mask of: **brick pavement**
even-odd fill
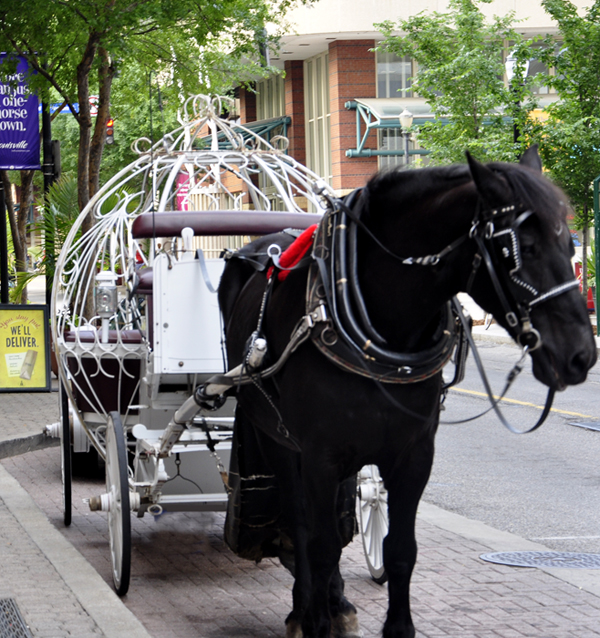
[[[105,514],[90,512],[81,499],[102,492],[102,481],[75,481],[73,524],[68,530],[62,525],[60,451],[42,434],[45,425],[58,419],[57,394],[0,394],[0,516],[0,598],[15,599],[35,638],[153,636],[157,638],[265,638],[284,635],[283,623],[291,604],[292,577],[274,561],[266,560],[258,565],[236,558],[225,546],[222,539],[223,514],[180,513],[132,519],[133,539],[132,582],[129,594],[121,601],[112,593]],[[516,568],[485,563],[478,558],[484,552],[537,549],[541,546],[423,503],[418,520],[419,557],[412,583],[412,610],[419,638],[600,638],[600,571]],[[369,579],[359,538],[344,551],[341,565],[348,597],[357,606],[365,637],[379,635],[387,605],[387,591]],[[486,338],[496,339],[493,330]]]
[[[94,621],[79,604],[73,593],[64,581],[28,535],[23,533],[23,528],[2,500],[0,500],[0,599],[10,598],[14,600],[34,636],[53,636],[76,635],[82,638],[103,635]],[[43,595],[39,596],[40,589]]]
[[[412,583],[412,607],[419,638],[591,638],[600,636],[600,572],[584,571],[598,587],[584,585],[583,589],[548,572],[530,568],[514,568],[482,562],[478,556],[491,550],[505,550],[511,542],[513,550],[533,548],[533,544],[506,533],[497,533],[483,525],[423,504],[418,524],[419,558]],[[133,520],[132,585],[123,602],[155,638],[216,638],[284,636],[283,621],[290,608],[292,579],[275,561],[267,560],[258,565],[236,558],[222,542],[222,513],[176,513]],[[5,468],[26,488],[51,521],[106,581],[110,583],[107,530],[104,514],[89,512],[82,499],[102,490],[102,481],[78,480],[75,484],[73,525],[65,530],[61,523],[59,449],[46,449],[2,461]],[[379,636],[387,603],[387,590],[370,581],[358,538],[344,552],[341,566],[349,599],[356,604],[365,636]]]

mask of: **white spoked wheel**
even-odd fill
[[[363,466],[358,476],[358,516],[364,551],[367,564],[371,576],[376,583],[383,584],[388,580],[383,563],[383,541],[388,532],[389,523],[388,517],[387,493],[376,465]]]
[[[131,529],[127,455],[125,436],[123,425],[119,414],[115,412],[110,412],[106,433],[106,490],[108,498],[108,521],[111,559],[113,580],[116,591],[119,596],[123,596],[128,592],[130,578],[131,556]]]

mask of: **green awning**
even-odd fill
[[[292,121],[290,116],[282,116],[280,117],[266,119],[243,124],[243,127],[233,126],[232,129],[237,133],[242,135],[245,141],[250,138],[247,130],[263,138],[268,142],[274,135],[282,135],[286,138],[288,127]],[[218,136],[220,150],[227,150],[232,148],[231,144],[224,134],[219,133]],[[207,136],[203,139],[210,143],[210,136]]]

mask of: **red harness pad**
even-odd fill
[[[315,232],[318,226],[315,224],[306,229],[281,255],[279,261],[280,268],[292,268],[305,256],[312,244]],[[290,271],[288,270],[281,270],[277,276],[279,281],[284,281]],[[271,266],[268,272],[268,278],[272,275],[274,266]]]

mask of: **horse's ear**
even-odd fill
[[[491,208],[507,204],[510,194],[510,190],[506,181],[497,173],[493,171],[485,165],[479,162],[467,151],[466,155],[472,177],[479,193]]]
[[[541,159],[539,155],[538,149],[538,145],[534,144],[525,151],[521,157],[519,162],[521,166],[522,165],[532,169],[540,173],[542,172],[542,164]]]

